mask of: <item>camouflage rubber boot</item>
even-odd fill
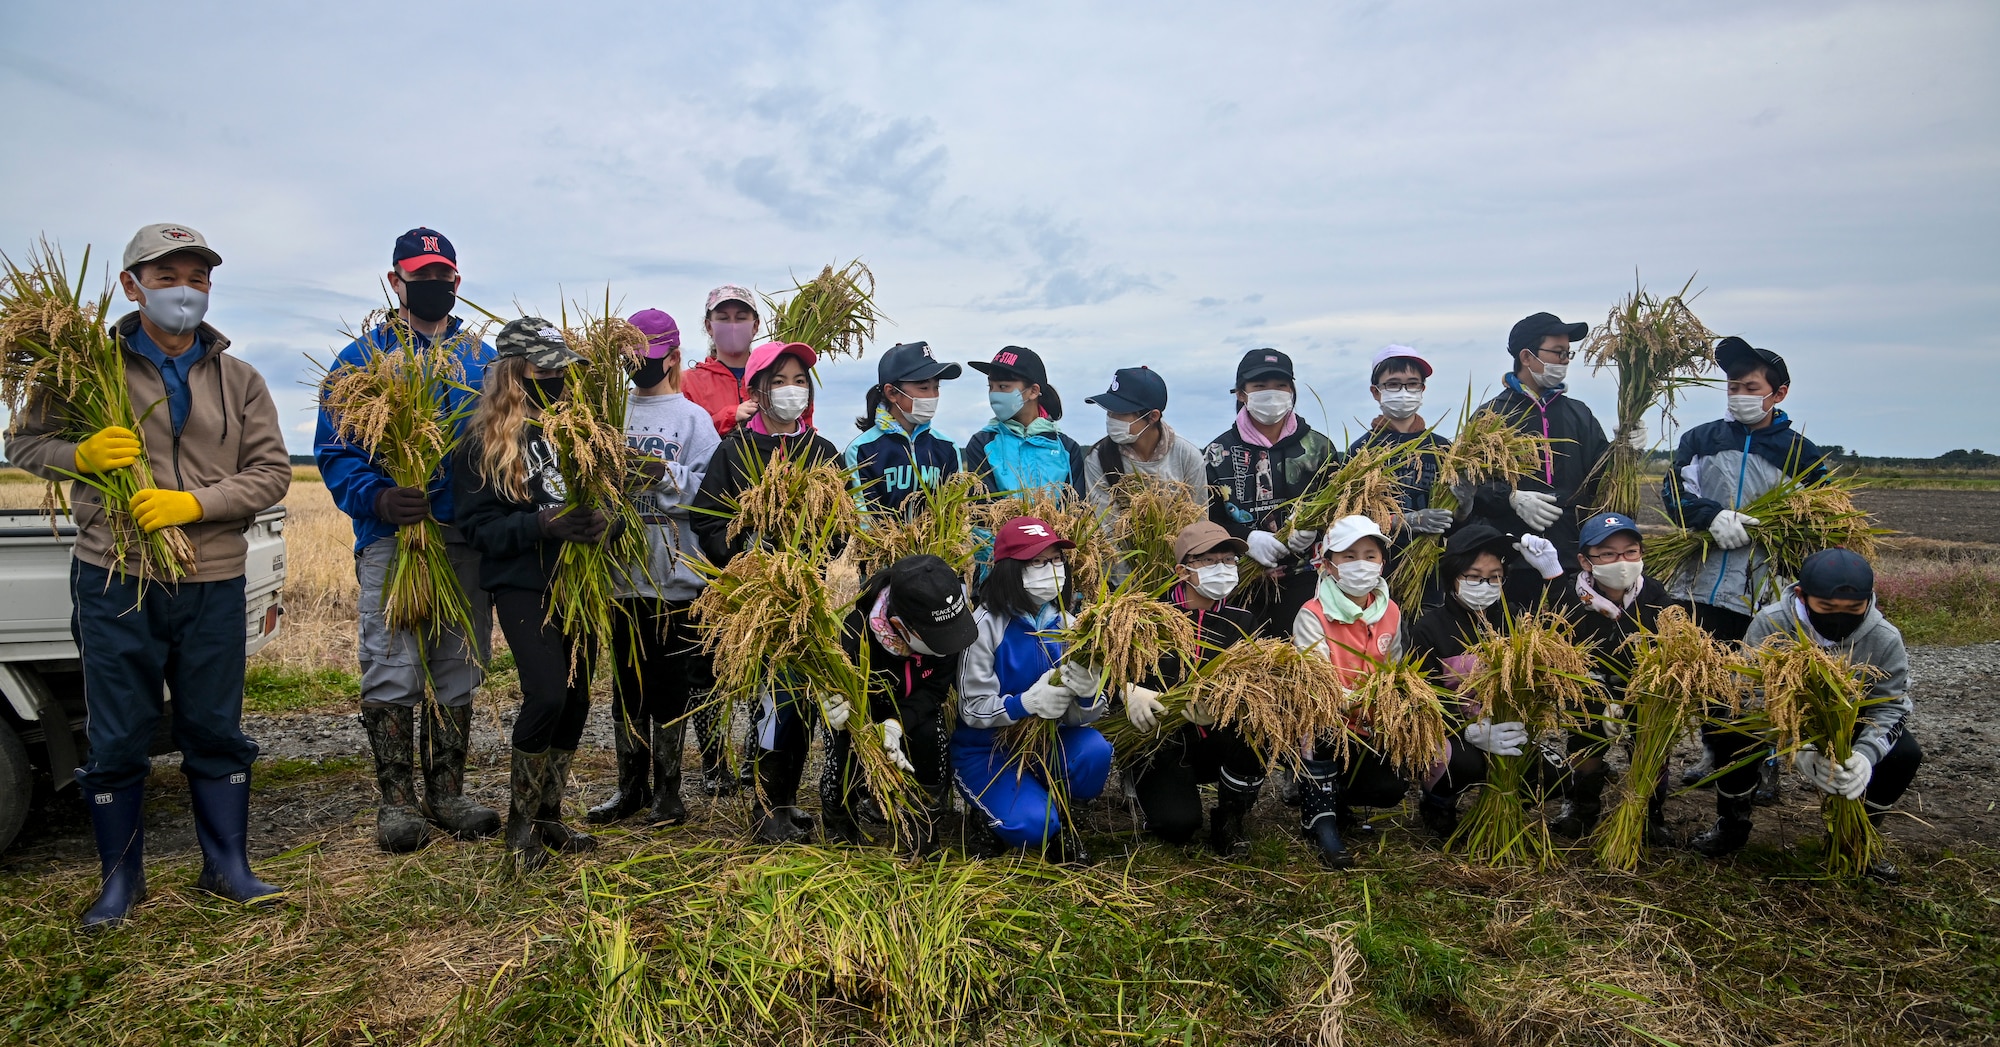
[[[408,707],[388,705],[363,705],[360,718],[371,743],[380,798],[376,820],[376,841],[380,849],[389,853],[408,853],[420,848],[428,841],[428,825],[417,807],[413,775],[414,711]]]
[[[569,770],[575,751],[551,748],[548,752],[548,771],[535,821],[535,828],[545,844],[551,849],[565,853],[581,853],[597,848],[596,838],[570,828],[562,820],[562,798],[568,784]]]
[[[425,703],[421,760],[425,781],[425,813],[431,822],[461,840],[470,840],[493,835],[502,829],[499,812],[464,797],[464,772],[467,759],[473,711],[471,706],[444,707],[433,701]]]
[[[513,750],[510,778],[510,802],[505,831],[505,847],[521,871],[532,872],[547,864],[549,853],[536,829],[536,817],[541,806],[549,772],[549,751],[529,753],[517,748]]]

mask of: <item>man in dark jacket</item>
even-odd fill
[[[1511,328],[1508,347],[1514,370],[1503,378],[1505,389],[1480,409],[1498,412],[1521,431],[1552,440],[1540,470],[1512,486],[1500,481],[1476,486],[1469,501],[1470,516],[1509,534],[1537,533],[1554,544],[1563,563],[1574,562],[1579,550],[1578,527],[1583,516],[1596,502],[1609,440],[1589,407],[1565,394],[1567,369],[1574,354],[1569,346],[1587,336],[1587,323],[1567,324],[1546,311],[1528,316]],[[1542,579],[1522,562],[1509,571],[1506,596],[1517,607],[1533,606],[1543,587]]]
[[[1264,578],[1241,600],[1262,635],[1288,639],[1296,613],[1312,595],[1318,576],[1308,557],[1318,536],[1316,532],[1296,531],[1285,540],[1278,537],[1290,514],[1292,503],[1315,487],[1338,454],[1333,442],[1297,415],[1295,378],[1291,358],[1273,348],[1249,351],[1238,364],[1233,390],[1240,410],[1233,426],[1216,437],[1206,448],[1208,485],[1224,489],[1210,504],[1210,518],[1247,544],[1250,557],[1265,569]]]

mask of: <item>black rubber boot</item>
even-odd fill
[[[1565,776],[1563,787],[1565,795],[1559,814],[1548,826],[1552,833],[1565,839],[1578,840],[1590,834],[1599,822],[1602,812],[1602,795],[1608,774],[1602,760],[1592,760]]]
[[[125,922],[131,909],[146,898],[146,883],[143,860],[144,840],[144,786],[143,782],[121,790],[86,794],[100,865],[102,885],[100,894],[81,917],[84,931],[108,930]]]
[[[1209,846],[1219,856],[1231,856],[1248,848],[1246,818],[1257,802],[1263,779],[1247,782],[1237,781],[1224,770],[1219,779],[1217,789],[1217,803],[1211,812]]]
[[[686,732],[686,719],[678,719],[671,723],[656,723],[652,726],[650,755],[655,779],[647,822],[656,825],[680,825],[687,820],[687,811],[681,795],[681,772]]]
[[[1710,828],[1692,838],[1687,845],[1691,850],[1711,858],[1725,857],[1739,850],[1746,844],[1751,832],[1754,804],[1750,793],[1731,795],[1718,790],[1716,806],[1718,817]]]
[[[1664,811],[1667,789],[1663,779],[1656,787],[1648,802],[1647,842],[1650,847],[1667,847],[1675,845],[1676,841],[1668,827]]]
[[[562,799],[568,784],[569,770],[575,751],[551,748],[547,753],[547,774],[540,804],[535,821],[535,828],[548,848],[564,853],[581,853],[593,850],[598,846],[596,839],[586,833],[571,829],[563,822]]]
[[[1701,760],[1683,769],[1681,777],[1682,787],[1687,788],[1694,787],[1716,772],[1717,768],[1714,750],[1704,743]],[[1713,787],[1711,783],[1706,787]]]
[[[247,855],[247,829],[250,788],[248,770],[220,778],[187,777],[197,834],[205,864],[196,885],[199,889],[239,903],[262,903],[276,900],[286,892],[254,876],[249,866]]]
[[[812,836],[812,817],[794,805],[802,772],[801,761],[784,753],[759,750],[754,765],[759,787],[754,810],[753,835],[758,842],[773,844],[804,842]]]
[[[1427,829],[1437,837],[1440,843],[1447,841],[1455,834],[1459,823],[1459,815],[1456,795],[1431,789],[1422,792],[1417,807],[1420,819]]]
[[[1897,867],[1885,857],[1878,857],[1872,861],[1864,872],[1864,876],[1885,884],[1895,884],[1900,882],[1900,873]],[[1864,800],[1871,823],[1879,833],[1882,829],[1888,815],[1894,808],[1890,805],[1880,805]]]
[[[387,853],[407,853],[419,849],[428,841],[429,826],[417,806],[413,775],[414,711],[408,707],[389,705],[363,705],[359,716],[370,740],[380,798],[376,818],[376,841],[379,848]]]
[[[1767,752],[1759,767],[1758,782],[1753,795],[1753,801],[1756,806],[1772,806],[1778,802],[1782,794],[1780,769],[1775,754]]]
[[[622,716],[614,716],[613,735],[617,774],[617,786],[612,796],[602,803],[588,809],[584,817],[585,823],[596,825],[619,821],[638,813],[652,803],[653,793],[650,782],[654,758],[646,743],[644,722],[636,724]]]
[[[549,751],[531,753],[513,749],[510,776],[510,801],[505,830],[505,846],[520,872],[532,872],[547,864],[549,853],[534,825],[540,809],[548,777]]]
[[[1339,828],[1339,785],[1336,765],[1329,761],[1306,761],[1298,778],[1301,805],[1302,831],[1316,849],[1318,860],[1329,869],[1347,869],[1353,866],[1354,858],[1347,849]]]
[[[500,813],[464,796],[464,775],[468,754],[473,710],[470,705],[445,707],[431,701],[425,703],[420,753],[425,782],[424,798],[425,812],[431,823],[460,840],[473,840],[494,835],[502,829]]]

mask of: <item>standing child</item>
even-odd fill
[[[1372,363],[1370,392],[1380,410],[1366,431],[1349,446],[1349,456],[1371,447],[1396,447],[1415,442],[1419,447],[1396,465],[1401,525],[1391,547],[1390,571],[1412,535],[1442,535],[1454,524],[1454,512],[1430,506],[1431,491],[1438,476],[1438,455],[1450,448],[1450,441],[1430,430],[1420,412],[1432,366],[1412,348],[1390,344],[1377,352]],[[1443,591],[1434,578],[1424,594],[1424,605],[1433,605],[1443,599]]]
[[[1058,426],[1063,414],[1060,395],[1048,382],[1045,364],[1033,350],[1011,345],[997,352],[990,362],[972,362],[969,366],[988,375],[989,401],[994,419],[972,436],[963,453],[964,468],[980,476],[988,491],[997,495],[1017,492],[1080,496],[1085,490],[1082,449]]]
[[[958,447],[930,426],[939,406],[941,381],[956,379],[963,373],[959,363],[936,361],[927,342],[914,342],[894,346],[878,360],[878,383],[869,390],[863,415],[855,420],[860,433],[845,449],[845,464],[854,471],[857,502],[864,511],[906,512],[921,505],[907,501],[925,487],[934,487],[961,469]]]

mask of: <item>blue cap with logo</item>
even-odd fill
[[[924,381],[935,378],[946,380],[959,378],[963,371],[959,363],[936,361],[927,342],[918,342],[897,344],[883,354],[878,363],[878,384]]]
[[[1622,531],[1631,533],[1636,539],[1641,537],[1637,524],[1629,517],[1618,513],[1606,512],[1590,517],[1581,526],[1579,536],[1581,546],[1587,548],[1602,544],[1611,536]]]
[[[456,253],[450,241],[442,233],[427,227],[417,227],[397,237],[392,258],[395,266],[400,272],[413,273],[427,265],[443,264],[457,272]]]
[[[1108,391],[1086,399],[1086,403],[1094,404],[1113,414],[1141,414],[1158,410],[1163,411],[1168,401],[1167,387],[1163,379],[1149,367],[1121,368],[1115,372]]]

